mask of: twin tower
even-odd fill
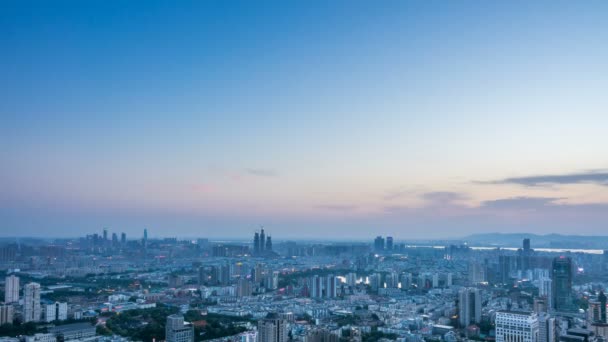
[[[262,255],[267,254],[272,251],[272,241],[271,236],[266,236],[263,227],[260,232],[255,232],[254,236],[253,249],[253,255]]]

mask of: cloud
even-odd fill
[[[262,169],[250,168],[245,170],[247,174],[255,176],[264,177],[278,177],[278,173],[276,170],[268,169]]]
[[[432,205],[447,205],[452,204],[456,202],[463,201],[469,199],[469,196],[465,194],[456,192],[441,191],[439,192],[431,192],[425,193],[420,196],[422,199],[428,202]]]
[[[487,182],[477,182],[475,183],[488,184],[516,184],[526,186],[542,186],[560,184],[575,184],[588,183],[608,186],[608,172],[604,171],[592,171],[579,173],[556,175],[538,175],[518,177],[513,177]]]
[[[493,200],[485,201],[481,203],[480,208],[483,209],[514,210],[535,210],[552,206],[558,205],[556,201],[564,199],[563,198],[543,197],[515,197],[513,198],[508,198]]]
[[[334,205],[328,204],[330,205],[319,205],[315,206],[315,208],[320,209],[332,211],[353,211],[357,209],[357,206],[351,205]]]

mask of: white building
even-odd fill
[[[536,313],[504,311],[499,311],[496,315],[495,325],[496,327],[496,342],[539,342],[539,321]]]
[[[171,315],[167,317],[166,326],[166,342],[194,342],[194,331],[193,326],[189,323],[184,322],[183,316],[179,315]]]
[[[40,284],[32,282],[25,285],[24,290],[24,306],[23,310],[24,314],[24,322],[35,322],[40,321],[41,317],[40,292]]]
[[[4,300],[6,304],[15,303],[19,301],[19,297],[20,281],[19,277],[14,275],[6,276],[5,283],[5,300]]]
[[[56,302],[56,303],[45,305],[45,322],[51,322],[57,320],[67,320],[68,316],[68,307],[67,303]]]

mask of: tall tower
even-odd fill
[[[148,236],[148,234],[147,229],[144,229],[143,238],[143,244],[144,248],[147,248]]]
[[[260,237],[258,232],[255,232],[254,237],[253,245],[254,253],[252,254],[257,255],[260,253]]]
[[[465,288],[459,291],[459,319],[461,327],[464,328],[472,324],[477,324],[481,322],[481,290],[474,288]]]
[[[384,251],[385,247],[385,241],[383,237],[381,236],[377,236],[374,241],[374,249],[376,252],[380,252]]]
[[[24,290],[24,322],[35,322],[40,321],[41,317],[40,292],[40,284],[31,282],[25,285]]]
[[[6,276],[5,285],[5,303],[11,303],[18,302],[19,300],[20,278],[14,275]]]
[[[600,303],[600,319],[602,323],[608,323],[607,320],[607,307],[606,309],[607,301],[607,296],[603,293],[605,292],[601,291],[598,297],[598,299]]]
[[[394,237],[388,236],[386,239],[386,248],[388,251],[392,251],[394,249],[393,238]]]
[[[261,229],[260,238],[260,253],[263,253],[265,250],[265,244],[266,238],[265,233],[263,228]]]
[[[126,245],[126,233],[122,232],[124,233],[121,233],[121,243],[122,245]]]
[[[265,250],[268,251],[272,251],[272,243],[271,236],[268,236],[266,240]]]
[[[269,313],[266,318],[258,321],[258,342],[286,342],[288,339],[287,322],[284,320],[279,318],[276,313]]]
[[[558,311],[567,311],[572,309],[573,300],[572,299],[572,260],[568,257],[561,256],[554,258],[552,265],[552,304],[554,309]]]
[[[103,237],[104,243],[107,243],[108,241],[108,230],[109,229],[105,228],[103,230]]]

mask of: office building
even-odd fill
[[[568,257],[561,256],[553,259],[552,268],[552,300],[551,300],[553,308],[558,311],[569,311],[573,309],[572,286],[572,260]]]
[[[460,290],[459,295],[459,321],[462,328],[464,328],[472,324],[479,324],[481,321],[481,290],[474,288],[465,288]]]
[[[5,300],[4,300],[6,304],[15,303],[19,301],[19,297],[20,281],[19,277],[14,275],[6,276],[5,283]]]
[[[260,251],[260,237],[258,232],[256,232],[254,233],[253,250],[253,254],[255,255],[259,255]]]
[[[279,318],[277,314],[273,313],[269,313],[266,318],[258,321],[258,342],[286,342],[288,339],[288,331],[287,322],[283,319]]]
[[[184,322],[184,317],[180,315],[175,314],[167,317],[165,330],[166,336],[166,342],[194,342],[194,331],[193,327],[190,323]]]
[[[383,252],[385,248],[385,241],[383,237],[381,236],[377,236],[374,241],[374,251],[379,252]]]
[[[504,311],[500,311],[496,313],[495,325],[496,327],[496,342],[539,342],[539,325],[538,316],[534,313],[520,312]]]
[[[389,251],[393,251],[394,247],[393,237],[390,236],[386,238],[386,249]]]
[[[24,290],[24,306],[23,308],[24,322],[37,322],[41,320],[40,290],[41,290],[40,284],[31,282],[25,285]]]

